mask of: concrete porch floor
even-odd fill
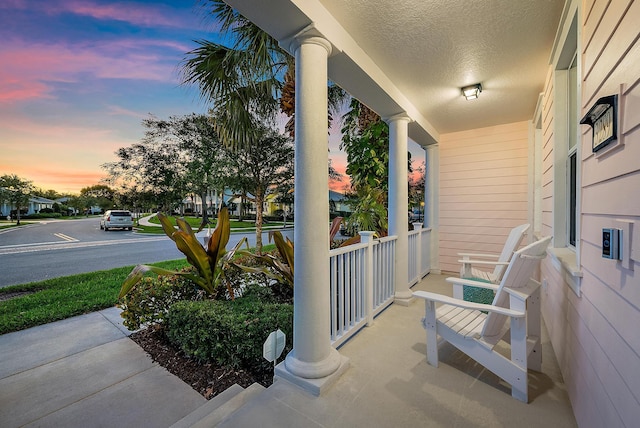
[[[420,323],[424,310],[423,301],[415,301],[408,307],[393,304],[377,318],[372,326],[365,328],[354,338],[339,349],[340,353],[350,359],[350,368],[323,396],[315,397],[284,381],[277,382],[218,426],[231,427],[418,427],[537,427],[541,426],[570,427],[577,426],[552,348],[543,325],[543,373],[529,371],[529,405],[511,398],[509,385],[447,343],[440,348],[440,365],[437,369],[426,363],[425,332]],[[412,289],[432,291],[451,295],[451,286],[444,281],[445,276],[430,274]]]

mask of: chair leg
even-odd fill
[[[517,399],[526,403],[528,402],[528,389],[527,368],[528,358],[527,354],[526,325],[526,320],[522,318],[511,318],[511,322],[510,326],[511,332],[511,360],[514,366],[517,367],[517,375],[508,380],[512,388],[512,396]]]
[[[516,399],[525,403],[528,403],[528,387],[527,370],[525,369],[517,379],[515,379],[511,385],[512,389],[512,397]]]
[[[541,336],[541,325],[540,302],[540,290],[539,288],[527,299],[527,306],[528,310],[527,319],[527,325],[528,336],[533,337],[538,337],[537,342],[528,357],[527,364],[530,369],[540,372],[541,370],[542,359]]]
[[[538,340],[528,357],[527,364],[528,368],[538,372],[542,371],[541,367],[542,361],[542,350],[540,340]]]
[[[428,363],[434,367],[438,367],[438,360],[439,362],[438,353],[437,326],[435,307],[435,302],[427,300],[425,300],[425,317],[424,324],[426,331],[427,359]]]

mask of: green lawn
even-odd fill
[[[24,295],[0,302],[0,334],[11,332],[111,307],[115,305],[122,282],[134,267],[128,266],[120,268],[57,278],[27,284],[8,287],[0,289],[0,298],[16,292],[33,292]],[[179,269],[188,265],[185,259],[163,262],[153,264],[170,269]]]
[[[242,228],[255,228],[255,223],[252,221],[239,221],[231,219],[231,229]],[[202,219],[195,217],[184,217],[191,227],[197,230],[200,226]],[[269,222],[267,223],[263,223],[263,227],[268,226],[281,226],[284,224],[281,222]],[[156,224],[160,227],[160,220],[155,216],[148,221],[151,223]],[[215,228],[216,222],[217,224],[217,219],[212,219],[210,222],[211,229]],[[176,217],[168,217],[175,226],[176,223]]]
[[[111,307],[117,303],[117,297],[123,281],[133,268],[133,265],[119,268],[56,278],[43,281],[0,288],[0,334],[16,331]],[[154,263],[153,265],[173,270],[178,270],[189,265],[185,259]],[[264,252],[273,251],[275,247],[274,243],[262,247]],[[3,298],[19,292],[31,293],[3,300]]]

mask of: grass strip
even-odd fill
[[[114,306],[117,302],[117,297],[122,283],[134,266],[127,266],[119,268],[56,278],[27,284],[8,287],[0,289],[0,297],[18,292],[27,292],[31,293],[0,302],[0,335],[103,309]],[[153,264],[169,269],[180,269],[188,265],[185,259],[162,262]]]
[[[230,226],[232,229],[241,228],[251,228],[255,229],[255,222],[251,221],[239,221],[231,219],[230,222]],[[195,230],[200,227],[202,220],[201,218],[193,217],[183,217],[191,227]],[[264,222],[263,226],[281,226],[284,224],[281,222]],[[149,219],[150,223],[160,226],[160,222],[156,215]],[[217,220],[214,218],[210,220],[210,225],[211,229],[215,228]],[[170,216],[169,219],[174,226],[176,225],[176,217]]]
[[[123,281],[132,270],[134,266],[127,266],[113,269],[55,278],[37,282],[0,288],[0,335],[96,311],[114,306]],[[155,263],[153,265],[172,270],[179,270],[189,265],[185,258]],[[263,245],[263,253],[275,250],[275,244]],[[28,293],[4,300],[3,296],[9,296],[24,292]],[[255,248],[251,248],[250,252],[255,252]]]

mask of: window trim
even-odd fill
[[[581,95],[580,26],[578,22],[578,1],[572,1],[571,10],[565,17],[562,27],[563,38],[559,40],[554,48],[553,60],[554,72],[554,136],[553,235],[553,248],[548,249],[553,266],[562,274],[566,282],[576,295],[580,296],[580,289],[582,273],[580,269],[580,235],[581,145],[581,135],[578,123],[575,124],[575,129],[570,129],[569,114],[570,110],[569,81],[570,68],[575,61],[577,75],[575,108],[576,116],[581,112]],[[576,164],[575,177],[576,181],[575,192],[576,201],[575,220],[575,245],[570,244],[570,195],[571,170],[570,159],[575,154]],[[574,147],[569,148],[569,132],[575,133],[576,138]]]
[[[566,131],[567,148],[566,167],[567,202],[566,213],[567,218],[566,239],[566,243],[567,247],[576,251],[576,245],[578,234],[578,228],[577,209],[578,205],[579,183],[578,162],[580,150],[581,138],[579,126],[580,96],[580,83],[577,77],[578,73],[578,53],[577,48],[567,68],[566,79],[567,77],[566,94],[567,121],[568,125]],[[575,162],[575,172],[573,169],[572,161]],[[575,78],[572,77],[574,67],[575,69]],[[573,109],[571,105],[573,101]]]

